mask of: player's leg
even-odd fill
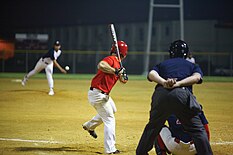
[[[139,155],[146,155],[152,148],[155,140],[160,131],[169,115],[168,110],[170,108],[166,108],[168,107],[166,99],[167,99],[166,94],[167,94],[167,90],[161,87],[157,87],[152,97],[152,101],[151,105],[150,116],[149,121],[146,126],[141,137],[138,145],[136,150],[136,154]]]
[[[103,123],[103,122],[100,116],[99,115],[98,113],[97,115],[92,118],[91,120],[86,122],[82,125],[84,130],[87,130],[89,133],[93,138],[97,138],[98,137],[95,131],[95,128],[101,124]]]
[[[171,91],[174,91],[174,97],[170,103],[177,110],[175,114],[178,118],[182,124],[185,130],[186,131],[192,136],[196,149],[198,155],[213,155],[212,150],[209,143],[207,134],[199,116],[198,115],[198,110],[201,110],[198,103],[193,95],[189,90],[185,89],[178,88]]]
[[[107,153],[111,153],[116,151],[117,150],[115,146],[115,118],[113,110],[111,105],[108,100],[107,102],[100,104],[95,105],[95,107],[98,113],[101,117],[103,122],[104,122],[104,140],[105,152]]]
[[[193,117],[190,119],[186,119],[189,117],[179,116],[179,117],[177,116],[180,120],[182,124],[183,125],[185,130],[192,136],[195,146],[197,153],[201,155],[213,155],[212,150],[210,146],[207,134],[203,125],[201,121],[199,116],[197,115]]]
[[[89,133],[93,138],[97,138],[98,137],[94,130],[95,130],[96,127],[103,123],[103,122],[99,114],[98,114],[95,116],[90,120],[86,122],[82,125],[84,130],[87,130]]]
[[[94,130],[95,130],[96,127],[103,123],[102,119],[98,113],[97,114],[96,116],[95,116],[90,120],[86,122],[82,125],[84,129],[88,131],[92,137],[97,138],[97,135]],[[88,93],[88,98],[89,102],[93,107],[96,104],[101,104],[103,99],[102,94],[94,90],[89,90]]]
[[[169,151],[170,152],[173,154],[182,155],[195,155],[196,153],[195,147],[193,150],[193,145],[188,142],[189,143],[182,142],[182,141],[177,139],[176,141],[175,137],[172,137],[172,134],[168,127],[163,127],[161,131],[160,132],[160,136],[166,147]]]
[[[170,152],[175,153],[173,152],[176,147],[176,146],[179,144],[175,142],[175,138],[173,137],[172,136],[171,132],[168,127],[163,127],[160,132],[159,135],[161,138],[166,147]]]
[[[38,73],[42,71],[40,70],[43,70],[46,66],[46,65],[43,61],[42,63],[42,59],[40,59],[37,63],[33,70],[32,70],[26,75],[24,77],[22,81],[22,85],[25,86],[27,81],[28,81],[29,78]]]
[[[97,115],[92,118],[92,119],[88,121],[83,124],[83,127],[87,129],[85,130],[93,130],[91,131],[95,130],[95,128],[103,123],[103,122],[99,114],[97,114]]]
[[[49,89],[50,87],[49,95],[54,95],[54,89],[53,91],[54,85],[54,81],[52,76],[53,74],[53,63],[51,63],[47,65],[45,69],[46,75],[48,81]]]
[[[110,96],[108,102],[109,102],[112,108],[114,114],[115,113],[117,112],[117,110],[116,106],[112,98]]]
[[[117,150],[115,147],[115,119],[114,112],[112,106],[114,103],[112,99],[109,100],[109,96],[104,94],[100,93],[100,91],[94,89],[93,92],[91,89],[88,93],[88,97],[90,104],[94,107],[101,118],[104,124],[104,140],[105,152],[107,153],[111,153],[116,151]]]
[[[161,137],[161,135],[159,134],[156,139],[155,142],[154,146],[155,144],[155,150],[157,154],[158,155],[167,155],[167,153],[168,151],[170,155],[170,153],[166,147],[165,143],[164,142]],[[161,133],[161,131],[167,126],[165,126],[161,129],[160,133]]]
[[[98,114],[95,116],[90,120],[84,123],[83,126],[85,129],[85,130],[89,130],[94,131],[96,127],[102,124],[103,122],[99,114]],[[112,108],[114,113],[117,111],[115,104],[111,97],[109,97],[109,101],[108,101],[110,104]]]

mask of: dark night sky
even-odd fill
[[[18,1],[14,0],[6,0],[0,2],[1,6],[0,13],[0,34],[7,34],[13,32],[18,28],[37,27],[64,26],[80,24],[102,24],[126,22],[134,22],[147,21],[149,12],[149,0],[36,0],[22,0]],[[211,19],[233,21],[233,15],[232,0],[184,0],[184,11],[185,19]],[[178,18],[178,9],[158,9],[154,13],[156,19],[160,19],[162,20]],[[178,0],[155,0],[156,4],[160,1],[178,2]]]

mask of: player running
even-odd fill
[[[164,126],[161,130],[156,141],[155,142],[156,153],[159,155],[163,155],[172,154],[170,153],[177,155],[196,155],[196,150],[195,146],[191,137],[184,129],[184,128],[179,120],[175,115],[171,115],[168,119],[168,126],[164,125]],[[208,136],[208,139],[210,139],[210,134],[208,124],[208,122],[205,116],[203,110],[199,115],[199,116]]]
[[[54,81],[52,76],[53,72],[53,65],[54,65],[63,73],[67,73],[66,70],[61,67],[57,61],[57,58],[61,55],[62,51],[61,49],[61,45],[59,41],[55,41],[53,48],[52,48],[44,55],[40,58],[35,67],[35,68],[26,75],[24,77],[22,81],[22,85],[25,86],[26,84],[26,83],[30,77],[40,72],[44,69],[45,69],[46,74],[48,82],[48,83],[50,90],[48,94],[50,95],[54,95],[54,91],[53,89],[54,85]]]
[[[125,68],[120,68],[120,65],[115,46],[114,44],[111,49],[110,56],[105,57],[104,59],[99,62],[98,67],[98,71],[92,80],[90,89],[88,92],[88,99],[90,103],[97,111],[97,115],[90,120],[86,122],[82,125],[84,129],[88,131],[92,137],[97,138],[97,135],[94,130],[98,126],[104,122],[104,142],[105,152],[108,154],[117,154],[121,152],[115,148],[115,142],[115,124],[116,126],[114,113],[117,111],[115,104],[113,100],[109,95],[113,87],[119,79],[121,83],[126,83],[128,78],[126,73]],[[128,47],[126,43],[122,41],[117,41],[121,60],[125,59],[128,51]]]

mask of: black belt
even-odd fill
[[[45,62],[43,58],[42,57],[42,62],[43,62],[47,65],[50,63]]]
[[[107,95],[109,94],[101,90],[98,90],[103,94]],[[93,90],[97,88],[90,87],[90,90],[94,91]]]

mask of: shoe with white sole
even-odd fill
[[[86,126],[84,125],[82,125],[83,129],[89,132],[89,133],[92,137],[96,139],[97,137],[97,135],[94,130],[88,130]]]
[[[52,90],[51,88],[48,94],[48,95],[53,96],[54,94],[53,88]]]
[[[27,80],[27,76],[25,76],[22,81],[21,83],[23,87],[24,86],[25,86],[28,79]]]
[[[118,154],[122,153],[118,150],[115,151],[110,153],[107,154]]]

